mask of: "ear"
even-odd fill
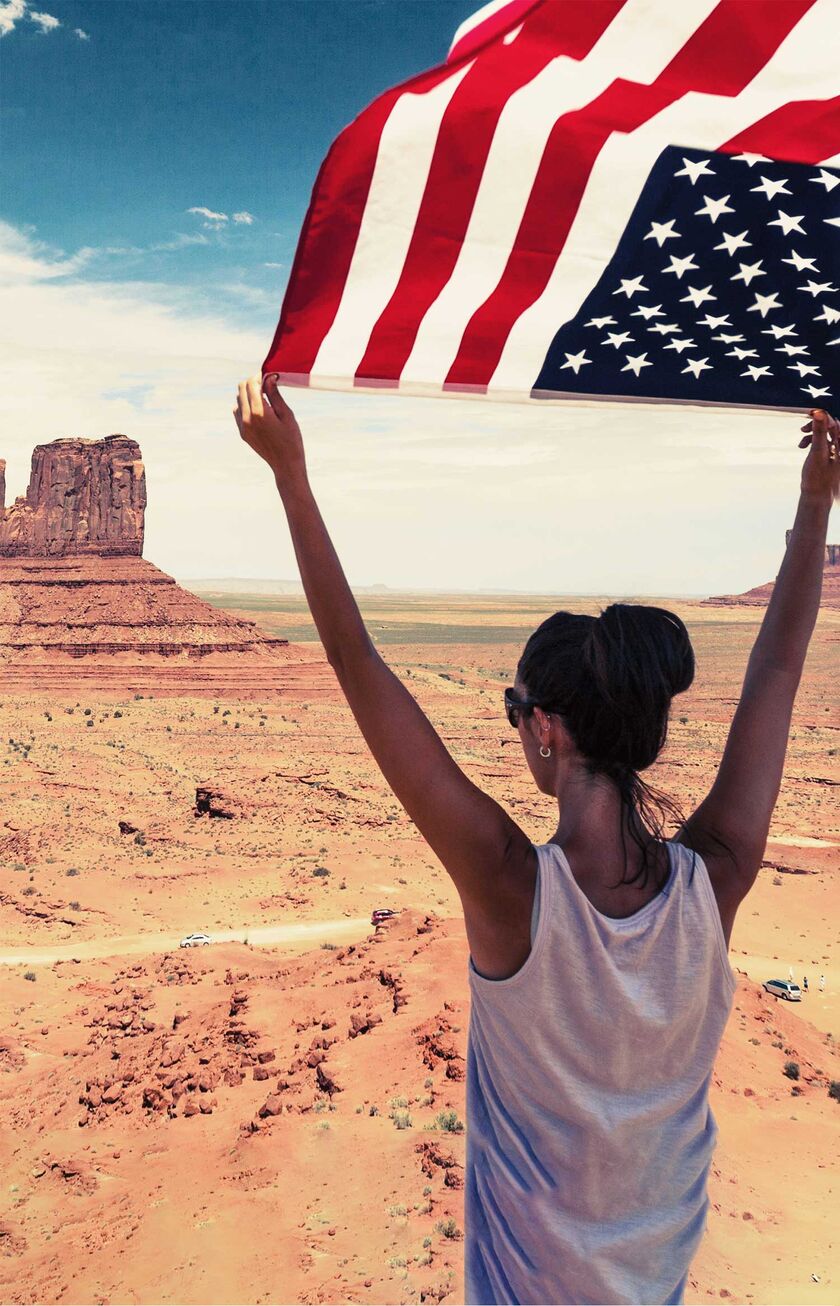
[[[550,731],[552,723],[551,717],[541,708],[537,706],[533,710],[533,717],[537,726],[537,732],[543,736],[547,735]]]

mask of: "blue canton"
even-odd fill
[[[574,318],[562,326],[553,339],[531,395],[536,398],[567,394],[795,409],[832,405],[840,394],[840,169],[770,160],[759,154],[726,154],[668,146],[657,159],[614,255],[597,285]]]

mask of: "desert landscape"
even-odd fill
[[[464,1062],[468,1019],[467,949],[457,893],[382,781],[326,666],[302,596],[238,590],[233,582],[197,584],[195,596],[143,559],[140,451],[113,443],[104,455],[80,446],[40,456],[29,500],[6,510],[0,525],[0,645],[2,737],[0,856],[0,1165],[0,1298],[11,1303],[462,1302]],[[838,1299],[837,1188],[840,972],[837,667],[840,607],[827,601],[819,619],[795,713],[786,776],[760,876],[736,921],[729,958],[740,980],[715,1072],[711,1103],[720,1127],[707,1235],[693,1266],[687,1302],[830,1304]],[[375,594],[359,597],[369,629],[468,775],[506,806],[537,843],[552,835],[556,810],[535,791],[501,705],[525,637],[552,610],[598,611],[606,596]],[[698,659],[697,681],[675,704],[669,742],[650,778],[689,811],[711,785],[762,606],[737,598],[713,603],[659,598],[687,621]],[[801,1004],[778,1003],[760,984],[790,974],[810,985]],[[101,513],[102,457],[116,498]],[[205,930],[210,946],[181,950],[181,937]],[[379,907],[397,914],[374,930],[369,917]]]

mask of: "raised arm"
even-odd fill
[[[821,410],[813,410],[801,447],[811,444],[802,472],[800,499],[790,539],[758,636],[749,659],[741,697],[733,719],[719,771],[710,792],[684,827],[680,838],[710,862],[716,861],[734,899],[740,900],[750,888],[760,867],[783,773],[793,705],[819,609],[829,513],[840,483],[840,456],[838,452],[839,423]]]
[[[529,840],[507,813],[468,779],[454,761],[417,703],[382,659],[370,639],[326,529],[308,481],[303,444],[298,424],[279,392],[273,377],[254,377],[239,387],[239,401],[234,413],[243,439],[271,466],[285,510],[307,600],[327,656],[362,733],[388,784],[454,881],[463,902],[474,918],[486,910],[494,916],[504,911],[505,900],[532,853]]]

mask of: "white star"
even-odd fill
[[[786,179],[775,181],[761,176],[761,184],[751,189],[751,193],[761,192],[765,194],[768,200],[772,200],[777,194],[782,193],[789,195],[793,193],[786,186]]]
[[[751,168],[756,162],[769,162],[774,161],[759,153],[743,152],[732,157],[732,160],[743,161]]]
[[[808,347],[804,346],[797,346],[787,343],[775,349],[775,352],[783,352],[790,356],[795,356],[808,353]]]
[[[717,317],[707,313],[703,319],[699,319],[699,325],[703,325],[708,327],[713,330],[723,326],[730,326],[729,314]]]
[[[755,264],[749,265],[743,263],[739,263],[740,272],[734,275],[729,279],[733,281],[742,280],[748,286],[754,278],[767,274],[761,268],[761,264],[764,260],[758,260]]]
[[[572,368],[576,376],[579,372],[581,366],[588,364],[592,361],[585,357],[585,349],[576,354],[565,353],[566,362],[559,369]]]
[[[840,185],[840,175],[829,172],[821,167],[818,176],[809,179],[812,183],[821,184],[825,187],[827,193],[830,193],[838,185]]]
[[[799,273],[806,270],[818,272],[814,258],[806,258],[799,256],[795,250],[791,250],[791,258],[782,259],[781,262],[793,265]]]
[[[754,382],[763,376],[772,374],[771,370],[766,366],[748,365],[747,369],[739,375],[745,377],[749,376]]]
[[[643,367],[653,365],[647,359],[646,352],[636,356],[626,355],[627,363],[621,370],[622,372],[630,370],[638,377]]]
[[[604,317],[594,318],[585,324],[588,327],[592,326],[601,329],[609,325],[616,325],[616,320],[611,316],[606,316]]]
[[[644,238],[646,240],[652,238],[656,240],[660,249],[668,238],[679,238],[681,234],[673,230],[675,219],[665,223],[652,222],[651,229]]]
[[[804,235],[805,231],[800,224],[805,215],[799,215],[794,217],[786,214],[783,210],[778,210],[778,218],[766,225],[770,226],[777,225],[782,229],[784,235],[788,235],[791,231],[795,230]]]
[[[829,225],[840,226],[840,217],[824,219],[822,220]]]
[[[827,341],[825,345],[830,346],[840,345],[840,337],[835,338],[837,339]]]
[[[672,349],[681,354],[684,349],[692,348],[696,348],[694,340],[689,339],[679,339],[675,338],[666,345],[665,349]]]
[[[718,298],[711,294],[711,284],[703,289],[699,289],[689,286],[688,293],[678,302],[691,302],[695,308],[699,307],[708,300],[713,301]]]
[[[814,322],[824,321],[828,324],[832,325],[840,321],[840,310],[832,307],[826,304],[822,308],[822,312],[814,317]]]
[[[620,333],[608,333],[607,337],[601,343],[605,345],[609,344],[617,349],[625,343],[634,341],[634,337],[626,332]]]
[[[814,297],[822,293],[838,293],[838,289],[829,282],[823,283],[817,283],[810,278],[806,285],[796,288],[802,291],[810,293]]]
[[[792,335],[799,334],[792,323],[785,327],[774,325],[767,329],[762,330],[762,334],[772,335],[777,339],[783,338]]]
[[[745,338],[743,334],[732,334],[722,333],[713,337],[714,340],[718,340],[724,343],[731,344],[743,342]]]
[[[684,167],[674,174],[676,176],[688,176],[693,186],[701,175],[715,175],[714,170],[708,167],[709,159],[693,161],[683,157],[683,161]]]
[[[632,279],[622,279],[620,287],[612,293],[615,294],[624,293],[630,300],[635,292],[639,291],[647,291],[647,287],[643,285],[642,275]]]
[[[675,331],[679,331],[681,328],[675,324],[668,324],[656,323],[651,327],[647,327],[648,331],[659,333],[664,336]]]
[[[757,293],[755,303],[749,307],[747,311],[757,311],[761,313],[762,318],[766,317],[766,312],[783,307],[780,303],[775,302],[778,298],[777,291],[770,295],[764,296]]]
[[[730,235],[726,233],[722,233],[723,238],[721,243],[713,247],[716,250],[725,250],[729,255],[733,255],[738,249],[752,246],[752,242],[745,239],[747,232],[746,230],[738,235]]]
[[[811,398],[815,398],[832,395],[830,389],[817,387],[810,385],[801,388],[803,392],[810,394]]]
[[[757,351],[749,349],[742,349],[736,346],[727,352],[728,356],[735,356],[739,361],[743,361],[745,358],[752,357],[758,357]]]
[[[697,380],[704,370],[712,370],[711,366],[708,362],[708,357],[701,360],[687,360],[687,364],[686,368],[682,369],[682,374],[691,371]]]
[[[802,378],[812,375],[820,376],[820,369],[816,366],[798,361],[788,366],[788,370],[796,370]]]
[[[705,195],[703,197],[705,202],[703,207],[699,210],[695,211],[695,215],[700,216],[708,216],[713,224],[716,223],[717,219],[724,213],[731,213],[735,211],[727,202],[731,196],[728,194],[720,199],[715,199]]]
[[[656,316],[663,316],[665,315],[661,305],[651,306],[646,306],[640,305],[637,310],[632,312],[630,316],[638,316],[643,317],[646,321]]]
[[[662,269],[663,273],[674,273],[679,280],[687,270],[692,269],[697,270],[698,266],[693,260],[693,253],[680,259],[676,256],[670,256],[671,266]]]

